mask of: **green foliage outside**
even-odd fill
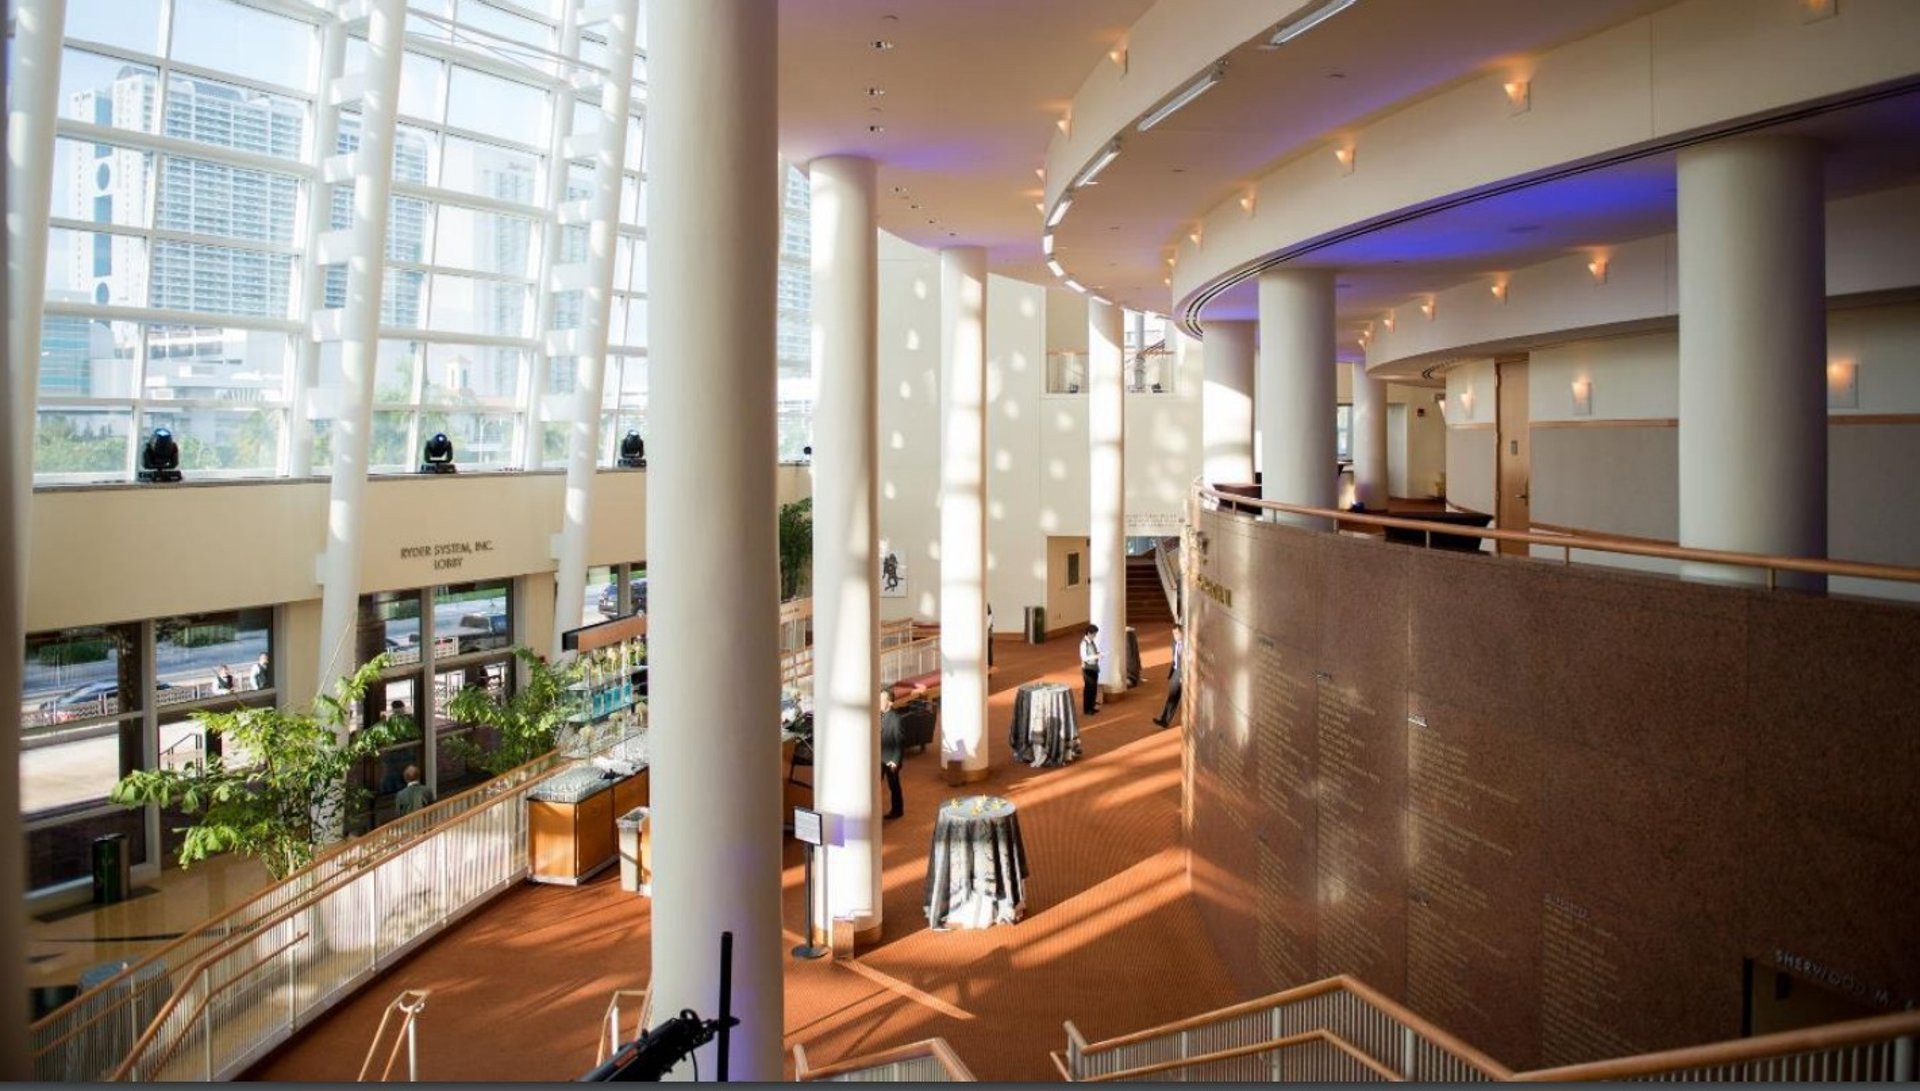
[[[42,644],[35,649],[35,657],[40,664],[53,667],[103,661],[110,657],[114,642],[107,639],[82,639],[58,643]]]
[[[310,863],[321,846],[339,838],[342,815],[356,811],[370,798],[366,789],[348,783],[348,772],[358,763],[374,757],[383,748],[417,735],[416,725],[404,718],[390,718],[347,735],[351,709],[360,702],[389,661],[383,654],[340,682],[335,696],[319,695],[308,709],[249,708],[228,712],[198,712],[193,716],[211,736],[220,737],[227,753],[258,755],[258,765],[230,768],[217,752],[181,770],[151,769],[130,773],[111,790],[111,801],[130,808],[155,804],[180,810],[194,823],[178,831],[185,834],[178,859],[183,867],[227,851],[258,858],[277,881]]]
[[[813,538],[811,497],[781,505],[779,512],[779,552],[782,602],[800,597],[810,581]]]
[[[448,713],[457,722],[490,728],[491,745],[482,745],[471,741],[472,734],[447,738],[444,744],[469,765],[495,777],[553,750],[558,732],[581,707],[580,694],[569,688],[582,677],[577,659],[556,667],[546,662],[526,647],[516,647],[513,652],[526,669],[527,681],[503,702],[497,702],[484,687],[466,687],[449,702]]]
[[[110,427],[90,428],[79,425],[73,417],[42,414],[34,434],[35,447],[34,468],[39,473],[86,472],[125,472],[128,455],[128,440],[124,431],[116,431]]]

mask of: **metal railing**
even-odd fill
[[[384,1067],[375,1082],[386,1082],[390,1079],[402,1046],[406,1048],[408,1082],[418,1082],[417,1018],[431,992],[425,989],[409,989],[400,993],[384,1011],[358,1076],[358,1082],[367,1082],[380,1046],[386,1038],[392,1018],[397,1012],[402,1017],[396,1025]]]
[[[110,1075],[113,1080],[229,1080],[360,984],[381,972],[417,945],[527,875],[527,794],[542,778],[534,777],[493,795],[359,866],[336,872],[245,934],[225,939],[177,976],[178,987]],[[272,958],[284,972],[260,975],[257,968]],[[209,1003],[214,997],[227,998],[217,1008]]]
[[[810,1067],[803,1045],[794,1045],[795,1079],[799,1082],[833,1081],[838,1082],[906,1082],[917,1083],[940,1082],[975,1082],[975,1077],[943,1038],[935,1037],[860,1057],[852,1058],[819,1067]]]
[[[1618,554],[1764,571],[1767,589],[1774,589],[1782,572],[1920,584],[1920,568],[1817,558],[1806,558],[1695,548],[1589,535],[1546,534],[1495,529],[1310,507],[1260,499],[1200,486],[1196,487],[1203,509],[1214,511],[1270,512],[1315,518],[1331,528],[1337,525],[1373,526],[1484,540],[1512,542],[1558,550],[1562,565],[1572,565],[1575,551]]]
[[[1357,980],[1337,976],[1188,1019],[1089,1045],[1071,1022],[1065,1025],[1068,1044],[1064,1056],[1056,1054],[1056,1063],[1069,1080],[1084,1081],[1151,1069],[1162,1077],[1191,1065],[1250,1074],[1207,1076],[1211,1079],[1279,1080],[1310,1055],[1276,1047],[1297,1038],[1322,1033],[1338,1039],[1341,1045],[1321,1044],[1344,1053],[1343,1046],[1401,1078],[1421,1082],[1470,1082],[1507,1079],[1512,1073],[1495,1060]],[[1312,1065],[1335,1062],[1316,1051]]]
[[[935,635],[885,649],[879,654],[879,685],[891,685],[901,680],[938,672],[940,668],[940,637]]]
[[[1170,611],[1176,622],[1183,620],[1181,597],[1182,586],[1181,577],[1181,554],[1179,539],[1174,539],[1170,545],[1165,539],[1154,548],[1155,563],[1162,587],[1167,597]]]
[[[613,993],[602,1021],[595,1061],[596,1068],[624,1043],[636,1040],[644,1033],[650,1016],[651,996],[649,987],[641,989],[620,989]],[[633,1033],[629,1036],[622,1031],[622,1012],[624,1000],[635,1015]]]
[[[1911,1011],[1694,1047],[1521,1073],[1513,1078],[1527,1082],[1618,1081],[1839,1082],[1913,1082],[1916,1078],[1916,1042],[1920,1040],[1920,1011]]]
[[[175,991],[182,973],[216,949],[261,933],[291,905],[330,885],[342,875],[366,868],[438,824],[452,820],[509,793],[519,793],[556,770],[566,760],[552,752],[475,787],[408,814],[368,834],[330,847],[308,866],[135,961],[34,1024],[30,1030],[35,1079],[96,1081],[114,1070]]]

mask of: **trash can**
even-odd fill
[[[1046,638],[1045,611],[1043,606],[1030,606],[1025,608],[1024,617],[1024,626],[1027,639],[1030,644],[1043,644]]]
[[[638,807],[617,819],[619,841],[620,885],[623,890],[651,896],[650,807]]]
[[[131,890],[130,857],[128,850],[128,838],[125,833],[115,832],[95,838],[91,843],[92,895],[94,904],[111,904],[126,900]]]

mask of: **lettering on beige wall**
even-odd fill
[[[1199,589],[1210,598],[1229,608],[1232,608],[1232,590],[1212,580],[1204,575],[1196,574],[1195,581]]]
[[[491,539],[451,541],[429,545],[402,546],[398,556],[403,560],[427,559],[432,561],[432,568],[437,571],[461,568],[467,556],[493,552],[493,543]]]

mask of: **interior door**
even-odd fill
[[[1531,529],[1530,482],[1530,417],[1528,391],[1528,355],[1496,357],[1498,481],[1497,525],[1500,529],[1526,531]],[[1499,553],[1525,556],[1530,551],[1526,543],[1498,542]]]

